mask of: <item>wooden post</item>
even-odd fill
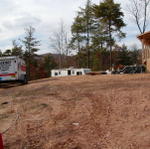
[[[144,43],[144,39],[141,40],[142,44],[142,64],[144,64],[145,54]]]
[[[0,149],[4,149],[3,143],[2,134],[0,134]]]

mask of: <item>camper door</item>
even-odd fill
[[[16,66],[17,62],[15,59],[3,59],[5,60],[0,60],[0,80],[4,81],[15,80],[16,80],[16,74],[17,70]]]

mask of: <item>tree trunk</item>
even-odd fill
[[[109,43],[110,57],[110,63],[109,66],[111,71],[112,67],[112,40],[111,27],[111,21],[110,19],[108,28],[109,32]]]
[[[87,53],[87,68],[90,68],[90,55],[89,42],[89,37],[90,39],[89,35],[90,37],[89,32],[89,25],[88,25],[89,23],[89,19],[87,17],[87,41],[86,45]]]

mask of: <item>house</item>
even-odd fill
[[[141,41],[142,45],[142,63],[146,65],[147,71],[150,72],[150,31],[148,32],[146,32],[138,36],[137,38]]]
[[[65,69],[57,69],[51,70],[51,76],[54,77],[71,76],[82,75],[88,74],[87,73],[91,72],[91,69],[87,68],[67,68]]]

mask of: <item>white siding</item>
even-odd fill
[[[56,69],[51,71],[51,76],[54,77],[69,76],[84,75],[92,70],[85,68],[77,69],[73,68],[69,69],[70,68],[66,69]]]
[[[21,67],[24,66],[25,66],[25,62],[21,59],[18,57],[11,57],[7,56],[9,57],[1,57],[0,60],[0,75],[1,73],[0,79],[1,81],[5,81],[18,80],[23,76],[21,75],[26,75],[26,72],[21,70]],[[5,62],[7,63],[4,63]]]

